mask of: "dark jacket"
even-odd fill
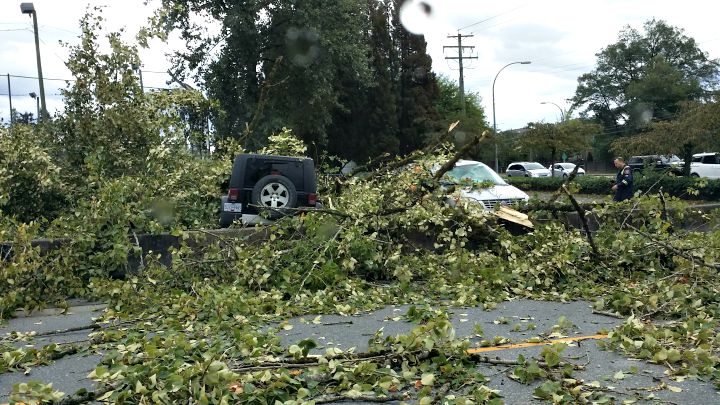
[[[623,201],[629,199],[633,196],[633,176],[631,167],[626,165],[623,169],[620,170],[616,176],[615,184],[617,185],[617,189],[614,196],[614,201]]]

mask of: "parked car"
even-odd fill
[[[234,160],[227,195],[221,198],[220,227],[227,227],[237,220],[241,220],[245,224],[262,223],[267,221],[258,214],[265,212],[268,219],[276,219],[292,213],[288,208],[305,207],[315,207],[317,203],[315,170],[313,159],[307,158],[252,154],[240,154]]]
[[[467,160],[461,160],[456,163],[455,167],[446,174],[444,179],[448,180],[453,183],[460,182],[464,180],[470,180],[477,183],[490,182],[494,185],[490,187],[481,189],[463,188],[461,191],[461,197],[479,202],[484,206],[486,210],[492,210],[498,205],[509,205],[525,202],[529,200],[529,196],[524,192],[517,188],[507,183],[493,170],[482,162]]]
[[[573,171],[575,169],[576,165],[572,163],[565,162],[563,163],[556,163],[548,167],[548,169],[552,174],[553,177],[560,177],[564,178],[569,176]],[[585,170],[582,168],[578,168],[576,176],[580,176],[585,175]],[[552,172],[554,167],[554,173]]]
[[[714,179],[720,179],[720,153],[714,152],[710,153],[704,153],[694,154],[692,159],[690,173],[691,171],[691,176],[698,177],[704,177]]]
[[[662,155],[644,155],[642,156],[633,156],[627,161],[627,165],[630,166],[634,173],[642,172],[647,167],[651,167],[655,170],[662,171],[670,170],[675,172],[677,168],[681,166],[682,160],[675,155],[670,155],[666,156]]]
[[[540,163],[534,162],[512,162],[506,170],[506,175],[509,177],[550,177],[551,175],[550,171],[544,167]]]

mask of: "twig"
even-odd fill
[[[449,391],[451,386],[449,382],[441,386],[439,390],[435,393],[434,398],[434,402],[437,403],[441,403],[442,399],[446,396]]]
[[[307,280],[319,264],[321,257],[325,256],[328,250],[332,246],[331,242],[337,239],[341,232],[342,228],[340,228],[335,234],[331,240],[325,242],[325,247],[322,253],[318,255],[316,260],[314,260],[312,267],[308,271],[301,283],[299,287],[299,291],[302,291],[305,284]]]
[[[624,228],[628,220],[631,216],[640,203],[641,199],[637,199],[632,208],[621,224],[620,229]],[[661,177],[643,193],[643,196],[645,196],[661,181],[662,177]]]
[[[617,313],[599,310],[592,310],[591,314],[594,314],[601,315],[618,319],[625,319],[627,318]]]
[[[239,256],[235,250],[235,246],[232,244],[225,238],[221,236],[206,230],[200,229],[197,230],[197,231],[211,236],[217,239],[223,243],[232,253],[235,258],[235,260],[240,260]]]

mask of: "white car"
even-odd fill
[[[456,163],[454,168],[447,173],[445,178],[454,181],[470,180],[477,183],[490,182],[494,185],[488,188],[480,189],[465,188],[461,190],[461,197],[476,201],[482,203],[486,210],[490,210],[494,209],[496,205],[510,205],[528,201],[529,197],[526,193],[515,187],[506,183],[495,171],[483,163],[475,161],[465,160],[461,160]]]
[[[572,173],[576,166],[575,164],[571,163],[556,163],[553,165],[549,165],[548,169],[552,174],[553,177],[559,177],[563,178],[567,177]],[[583,168],[578,168],[576,176],[581,176],[586,174]],[[554,167],[554,173],[552,172]]]
[[[544,167],[540,163],[534,162],[515,162],[510,164],[506,170],[507,177],[550,177],[551,175],[550,171]]]
[[[704,153],[694,154],[692,159],[690,172],[693,177],[704,177],[714,179],[720,179],[720,153],[713,152],[711,153]]]

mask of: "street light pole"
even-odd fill
[[[517,64],[531,64],[531,61],[519,61],[510,63],[502,67],[497,73],[493,81],[492,92],[493,121],[493,132],[495,139],[495,171],[499,173],[498,149],[497,134],[496,121],[495,98],[495,83],[500,73],[506,68],[512,65]]]
[[[559,122],[565,121],[564,120],[564,116],[565,114],[561,107],[557,104],[553,102],[550,102],[544,101],[539,104],[548,105],[546,104],[551,104],[557,107],[561,113],[560,116]]]
[[[31,14],[33,21],[35,42],[36,48],[37,65],[39,81],[40,100],[42,107],[41,113],[38,118],[39,121],[42,117],[43,121],[47,115],[47,110],[42,69],[40,51],[38,28],[36,12],[33,3],[21,3],[20,7],[23,14]]]

